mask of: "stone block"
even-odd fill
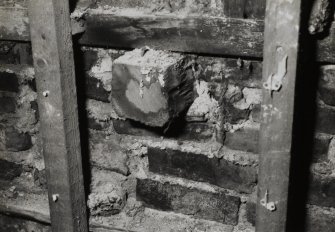
[[[213,158],[209,158],[204,155],[184,152],[168,149],[163,149],[148,147],[149,171],[165,175],[166,174],[202,182],[207,182],[224,188],[236,190],[237,192],[251,193],[253,190],[257,180],[257,171],[255,167],[237,165],[223,159]]]
[[[185,61],[183,56],[178,54],[148,49],[137,49],[126,53],[114,61],[113,66],[112,91],[112,102],[118,115],[124,118],[128,118],[155,127],[162,127],[167,125],[175,118],[181,115],[190,106],[194,99],[194,77],[191,69],[186,67]]]
[[[325,176],[314,173],[313,173],[311,177],[308,196],[308,200],[310,204],[327,207],[335,207],[335,179],[334,177],[325,175]]]
[[[1,71],[0,74],[0,91],[12,92],[16,92],[16,94],[19,90],[19,86],[18,79],[15,73],[9,72],[5,72]]]
[[[334,107],[320,106],[317,108],[316,125],[316,130],[319,132],[329,134],[335,134],[335,111]]]
[[[0,159],[0,180],[9,181],[10,181],[19,176],[20,176],[23,170],[23,169],[22,165],[11,162],[4,160]]]
[[[5,146],[8,151],[16,151],[14,152],[20,151],[24,151],[29,149],[32,147],[32,143],[31,136],[27,133],[21,132],[14,128],[15,127],[10,127],[5,129]]]
[[[238,223],[238,214],[240,203],[240,198],[235,196],[228,195],[223,192],[219,192],[215,193],[197,189],[184,187],[180,185],[168,183],[161,183],[161,182],[149,179],[138,179],[136,190],[138,199],[144,202],[146,206],[166,211],[172,211],[192,216],[196,218],[211,220],[220,222],[224,224],[235,225]]]
[[[91,140],[90,147],[90,160],[94,166],[119,173],[123,175],[128,175],[129,171],[127,164],[128,158],[127,151],[120,146],[120,141],[116,136],[111,135],[108,139],[104,139],[94,138]]]
[[[16,102],[15,98],[11,97],[2,97],[0,94],[0,113],[15,113],[16,109]]]

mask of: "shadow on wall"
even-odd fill
[[[288,207],[288,216],[287,231],[306,231],[306,213],[307,196],[309,191],[310,179],[310,167],[312,162],[313,140],[313,135],[315,134],[316,120],[316,101],[319,71],[319,66],[316,61],[316,42],[315,37],[322,38],[329,32],[329,27],[322,33],[311,35],[308,30],[309,26],[309,21],[313,5],[316,0],[303,1],[302,8],[301,29],[299,62],[296,87],[296,93],[293,136],[293,149],[290,173],[290,181]]]
[[[75,37],[73,38],[74,44],[73,42],[74,50],[74,57],[76,78],[77,92],[77,97],[79,124],[80,135],[81,145],[82,161],[84,180],[85,197],[87,201],[90,190],[91,174],[91,166],[89,156],[89,138],[88,121],[86,109],[86,98],[85,77],[85,72],[86,70],[82,67],[85,67],[83,54],[78,43],[75,42],[79,39]],[[76,35],[79,36],[81,35]]]

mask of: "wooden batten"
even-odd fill
[[[57,232],[62,232],[66,231],[70,232],[79,231],[83,232],[88,231],[87,227],[86,206],[84,190],[81,156],[80,138],[79,133],[76,90],[74,65],[68,0],[35,0],[30,2],[29,9],[30,28],[35,72],[37,86],[40,121],[40,130],[43,143],[43,153],[46,169],[48,185],[48,190],[52,231]]]
[[[263,20],[234,18],[240,16],[241,12],[226,12],[233,17],[226,18],[220,17],[193,16],[181,17],[170,15],[150,15],[142,14],[136,15],[122,14],[122,12],[108,13],[90,13],[89,10],[85,18],[87,24],[86,30],[82,35],[79,43],[83,45],[111,47],[118,48],[138,48],[146,45],[156,49],[184,52],[199,53],[243,57],[248,57],[263,58],[263,52],[264,24]],[[25,8],[18,9],[11,7],[0,7],[0,19],[5,18],[10,18],[10,22],[4,24],[0,29],[0,39],[7,40],[30,41],[29,26],[29,22]],[[316,57],[317,61],[335,63],[335,23],[333,22],[328,34],[324,39],[317,39],[312,36],[306,39],[314,40],[316,44]],[[253,13],[260,14],[259,9]],[[9,15],[17,15],[17,17],[9,17]]]

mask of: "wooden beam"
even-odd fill
[[[199,53],[205,53],[227,55],[261,57],[262,53],[263,22],[258,20],[248,20],[228,18],[208,18],[191,16],[186,18],[182,18],[167,16],[151,16],[147,15],[135,16],[128,16],[120,14],[110,15],[103,14],[99,15],[92,14],[86,16],[87,27],[86,31],[80,41],[80,43],[89,45],[108,46],[124,48],[130,48],[142,47],[146,45],[159,50],[168,50]]]
[[[87,227],[86,208],[83,179],[78,120],[77,101],[72,43],[68,0],[31,0],[29,4],[30,31],[32,43],[33,55],[38,95],[38,99],[40,119],[41,126],[40,131],[42,135],[43,143],[43,154],[46,167],[48,184],[48,190],[52,231],[56,232],[73,231],[79,231],[83,232],[88,231]]]
[[[184,52],[234,56],[241,57],[251,57],[262,58],[264,30],[263,20],[211,17],[202,17],[188,16],[183,18],[170,15],[147,15],[143,14],[135,15],[130,15],[122,12],[106,13],[96,12],[93,11],[86,16],[87,26],[86,31],[78,42],[83,45],[100,46],[119,48],[136,48],[146,46],[146,45],[156,49]],[[5,40],[10,40],[29,41],[30,39],[28,24],[28,19],[24,13],[25,9],[2,8],[0,7],[0,39]],[[335,63],[335,22],[333,22],[328,36],[318,41],[315,37],[305,38],[317,42],[316,57],[318,61]],[[1,24],[9,19],[12,23]],[[18,15],[15,19],[9,15]],[[19,33],[16,33],[16,28],[20,28]]]
[[[297,71],[299,42],[300,22],[301,0],[288,1],[286,0],[279,0],[277,1],[267,1],[265,24],[265,36],[263,70],[263,84],[262,123],[260,133],[260,155],[259,164],[257,209],[256,224],[256,232],[270,231],[275,232],[286,232],[289,175],[292,147],[292,138],[295,92],[295,87]]]

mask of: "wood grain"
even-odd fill
[[[73,231],[87,231],[86,205],[85,200],[82,169],[78,121],[77,100],[73,55],[69,10],[69,2],[66,0],[32,0],[29,6],[30,30],[38,95],[39,113],[41,126],[40,130],[43,138],[43,152],[47,174],[50,211],[52,230],[56,232]],[[52,199],[58,195],[58,199]]]
[[[273,74],[280,73],[284,73],[281,88],[277,91],[273,91],[263,88],[263,97],[261,114],[262,118],[260,134],[260,148],[257,201],[256,232],[260,232],[267,231],[280,232],[286,231],[289,178],[293,136],[293,124],[296,80],[298,61],[300,24],[301,0],[288,1],[282,0],[276,1],[267,1],[267,8],[265,26],[265,36],[263,70],[263,83],[266,83]],[[271,210],[261,203],[262,200],[275,204],[275,209]],[[280,66],[284,58],[285,62],[284,66]]]
[[[171,15],[137,15],[131,16],[118,13],[110,14],[101,14],[89,14],[86,16],[87,26],[86,31],[78,42],[83,45],[100,46],[119,48],[136,48],[145,46],[149,46],[153,48],[173,51],[242,57],[251,57],[262,58],[263,54],[264,21],[260,20],[233,18],[188,16],[183,18]],[[7,24],[3,24],[3,20],[0,21],[0,39],[26,41],[30,40],[28,23],[24,8],[19,10],[11,8],[0,8],[0,18],[6,18],[10,15],[18,15],[18,19],[10,19],[14,23]],[[317,61],[335,63],[335,22],[333,22],[328,36],[319,40],[313,37],[305,38],[313,41],[317,44],[316,57]],[[17,33],[14,25],[18,25],[21,33]]]

